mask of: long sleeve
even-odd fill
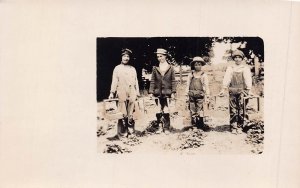
[[[204,86],[204,90],[206,95],[210,95],[209,82],[208,78],[206,74],[204,74],[203,77],[203,81],[202,82]]]
[[[118,78],[117,74],[118,76],[118,71],[117,67],[116,67],[113,72],[112,81],[111,85],[111,89],[110,92],[114,92],[112,93],[116,92],[117,87],[118,83]]]
[[[136,69],[135,71],[135,73],[136,77],[135,75],[136,85],[136,92],[138,96],[140,96],[139,85],[137,77]]]
[[[186,89],[185,90],[185,94],[188,95],[189,89],[190,84],[192,75],[191,76],[191,72],[188,76],[187,81]]]
[[[152,72],[150,83],[149,89],[149,93],[152,94],[153,94],[154,90],[155,80],[155,73],[156,69],[157,68],[153,67]]]
[[[246,89],[249,89],[249,91],[252,87],[252,77],[250,69],[248,66],[245,66],[245,67],[243,71],[244,79],[245,79]]]
[[[176,90],[177,82],[175,78],[175,71],[173,67],[172,68],[172,76],[171,74],[172,80],[172,93],[176,93]]]
[[[228,88],[229,85],[231,81],[232,75],[232,73],[233,71],[231,66],[229,66],[226,70],[223,81],[223,88]]]

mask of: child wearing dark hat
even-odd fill
[[[239,50],[232,51],[232,57],[235,63],[234,65],[228,66],[223,80],[223,87],[219,95],[223,96],[226,89],[228,89],[229,93],[229,98],[230,120],[230,124],[231,130],[234,134],[241,133],[241,129],[243,125],[244,121],[243,116],[243,97],[249,95],[252,85],[252,77],[250,69],[243,60],[245,56],[243,52]]]
[[[191,67],[192,71],[190,75],[188,77],[187,83],[186,94],[188,97],[189,108],[190,112],[192,125],[204,130],[207,130],[208,127],[204,124],[204,108],[203,106],[205,102],[207,102],[210,94],[208,77],[207,76],[202,70],[202,66],[206,65],[204,61],[201,57],[197,56],[196,55],[191,63]]]
[[[123,113],[123,118],[118,120],[118,125],[117,130],[118,136],[125,137],[129,135],[134,133],[134,122],[133,117],[134,103],[139,95],[139,88],[136,70],[134,67],[129,64],[130,58],[132,51],[129,49],[123,49],[121,53],[121,63],[115,67],[113,73],[110,93],[109,97],[111,100],[115,95],[118,99],[118,107],[119,111]]]

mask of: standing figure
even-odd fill
[[[228,67],[227,68],[223,81],[223,87],[219,95],[223,96],[226,88],[228,88],[229,92],[229,98],[230,120],[230,124],[231,130],[234,134],[241,133],[241,128],[243,128],[244,118],[243,105],[243,97],[249,95],[250,90],[252,86],[252,78],[250,69],[243,60],[244,58],[244,54],[241,50],[236,50],[232,53],[232,57],[235,63],[235,64]]]
[[[191,63],[191,66],[192,72],[189,74],[187,82],[186,94],[188,97],[188,107],[190,111],[192,125],[204,130],[207,130],[208,127],[205,126],[204,121],[204,108],[203,106],[205,102],[208,102],[210,93],[209,87],[209,83],[207,75],[201,70],[202,66],[206,65],[205,64],[205,61],[200,57],[196,56]]]
[[[129,49],[123,49],[121,55],[121,64],[117,65],[114,69],[113,73],[110,93],[109,98],[112,99],[115,95],[118,99],[118,107],[119,111],[123,114],[123,118],[118,120],[117,133],[116,138],[122,137],[126,137],[129,135],[134,133],[134,122],[133,117],[134,103],[139,95],[139,88],[136,70],[134,67],[129,64],[130,60],[130,56],[132,55],[132,51]]]
[[[164,123],[164,127],[159,126],[159,128],[158,132],[163,131],[167,133],[169,132],[170,124],[170,115],[168,109],[168,99],[170,98],[174,99],[175,98],[176,88],[175,71],[173,67],[167,62],[167,50],[160,48],[158,48],[156,52],[158,61],[159,61],[159,65],[153,67],[149,90],[150,96],[151,97],[158,97],[158,101],[156,102],[159,102],[161,107],[161,112],[160,112],[156,114],[157,122],[160,122],[163,115]]]

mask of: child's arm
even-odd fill
[[[227,67],[223,80],[222,88],[219,94],[219,96],[224,96],[225,90],[226,89],[227,89],[231,81],[232,73],[233,71],[231,66]]]
[[[188,76],[187,81],[187,83],[185,91],[185,95],[188,95],[190,82],[192,77],[191,72]]]
[[[109,99],[113,98],[117,88],[118,84],[118,74],[119,70],[118,67],[115,67],[113,71],[112,81],[111,86],[110,94],[108,98],[111,98]]]
[[[251,72],[249,67],[248,66],[244,68],[244,77],[247,91],[248,89],[249,91],[252,87],[252,77]]]
[[[136,69],[134,69],[135,78],[136,82],[135,85],[136,83],[136,90],[137,96],[140,96],[139,85],[137,77]]]
[[[231,81],[232,73],[233,71],[231,66],[229,66],[229,68],[228,66],[224,76],[223,83],[223,89],[228,88],[229,85]]]
[[[186,88],[184,93],[186,102],[188,103],[189,99],[189,94],[188,96],[189,90],[189,88],[192,77],[192,73],[191,73],[188,75]]]
[[[205,73],[203,76],[203,83],[204,87],[205,95],[210,95],[209,82],[208,77]]]
[[[149,94],[153,94],[154,90],[155,82],[156,79],[155,74],[156,69],[157,68],[153,67],[152,72],[150,83],[149,92]]]

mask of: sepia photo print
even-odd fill
[[[109,37],[107,38],[97,38],[97,100],[98,104],[97,119],[97,149],[99,153],[113,153],[117,154],[130,153],[161,153],[194,154],[262,154],[264,149],[264,43],[262,38],[258,37],[173,37],[127,38]]]

